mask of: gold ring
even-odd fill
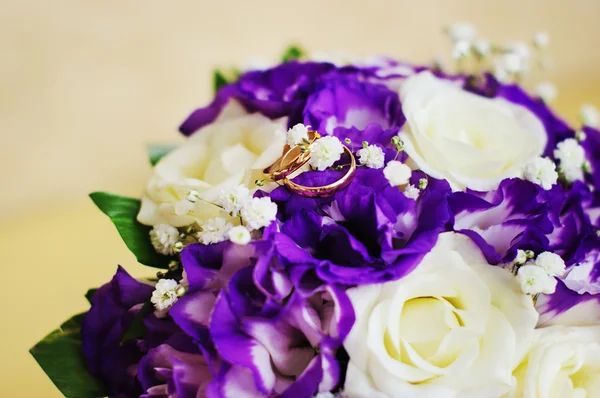
[[[302,196],[309,197],[327,197],[344,188],[349,184],[356,170],[356,161],[354,156],[348,147],[343,146],[345,154],[350,158],[349,170],[338,180],[330,184],[322,186],[312,187],[300,185],[291,180],[301,173],[298,168],[296,173],[293,172],[284,177],[284,184],[292,191]]]
[[[310,158],[310,154],[306,146],[310,145],[316,140],[321,137],[316,131],[310,130],[308,131],[309,139],[305,146],[301,145],[297,145],[293,147],[285,146],[283,150],[287,149],[281,157],[271,166],[263,170],[263,174],[267,177],[275,181],[282,180],[306,164]],[[291,160],[286,160],[292,156]]]

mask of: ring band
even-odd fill
[[[315,187],[304,186],[296,183],[290,179],[298,175],[292,176],[290,172],[284,179],[284,184],[292,191],[302,196],[309,197],[325,197],[333,195],[336,192],[346,187],[350,182],[356,170],[356,160],[349,148],[345,146],[343,146],[345,152],[350,159],[350,163],[348,171],[339,180],[327,185]]]
[[[310,153],[307,151],[303,152],[301,146],[297,145],[291,148],[286,145],[289,149],[271,166],[263,170],[263,174],[275,181],[282,180],[306,164],[310,158]],[[308,131],[309,136],[308,145],[312,144],[317,139],[321,137],[316,131],[310,130]],[[286,163],[286,161],[292,154],[293,156],[290,161]]]

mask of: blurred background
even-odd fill
[[[397,0],[211,1],[132,1],[0,0],[0,183],[0,265],[3,277],[0,298],[3,318],[0,335],[0,379],[3,397],[61,397],[26,350],[74,313],[86,310],[85,290],[108,281],[120,263],[136,276],[152,275],[154,271],[136,264],[109,220],[95,208],[86,195],[96,189],[138,197],[150,172],[144,147],[148,143],[181,141],[176,128],[190,110],[210,101],[213,68],[276,61],[289,43],[298,43],[310,51],[342,51],[358,55],[385,54],[415,62],[428,62],[439,54],[449,54],[450,46],[441,31],[449,22],[470,21],[478,26],[480,35],[494,41],[529,40],[538,29],[549,31],[554,68],[543,76],[560,87],[555,109],[573,122],[582,103],[600,104],[600,51],[597,45],[600,34],[600,1],[590,0],[417,1]]]

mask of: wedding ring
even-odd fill
[[[309,151],[303,151],[303,146],[299,145],[292,147],[287,145],[283,148],[288,148],[280,158],[272,165],[264,170],[263,173],[267,177],[275,181],[278,181],[283,179],[302,167],[309,161],[310,157]],[[316,131],[310,130],[308,131],[309,139],[307,145],[311,144],[317,139],[321,137]]]
[[[345,146],[343,146],[345,154],[349,157],[350,161],[347,172],[339,179],[328,185],[312,187],[298,184],[291,180],[302,173],[298,168],[296,173],[292,172],[285,177],[283,182],[292,191],[302,196],[309,197],[327,197],[348,186],[356,170],[356,160],[350,149]]]

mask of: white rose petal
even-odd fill
[[[524,171],[524,178],[527,180],[542,186],[543,189],[548,190],[552,188],[552,186],[556,184],[558,179],[558,174],[556,171],[556,165],[550,159],[546,158],[538,157],[525,166]]]
[[[553,276],[560,276],[564,274],[566,266],[564,260],[558,255],[554,253],[550,252],[544,252],[539,254],[535,261],[535,264],[545,270],[548,275]]]
[[[242,107],[231,100],[217,121],[204,127],[189,137],[185,143],[165,156],[156,164],[143,196],[138,221],[146,225],[168,224],[177,227],[186,226],[216,217],[229,217],[223,210],[212,204],[217,202],[223,192],[228,192],[241,184],[245,185],[252,191],[256,190],[255,181],[258,175],[262,175],[262,170],[274,163],[280,156],[286,141],[285,127],[287,123],[286,119],[272,120],[259,114],[246,114]],[[194,196],[189,196],[190,192],[195,192]],[[264,186],[263,190],[271,187]]]
[[[356,153],[359,157],[359,163],[364,165],[369,168],[378,169],[383,167],[385,159],[385,155],[383,151],[379,146],[375,145],[369,145],[366,147],[361,149]]]
[[[249,230],[255,230],[267,226],[276,219],[277,211],[277,205],[271,201],[271,199],[267,197],[260,198],[252,198],[248,204],[241,210],[242,219]]]
[[[555,278],[548,275],[544,269],[534,264],[527,264],[520,267],[517,274],[516,279],[521,284],[521,290],[526,294],[534,295],[542,293],[546,294],[550,294],[554,292],[556,287],[557,282]]]
[[[340,159],[344,149],[342,144],[337,137],[331,136],[325,136],[315,141],[310,147],[310,155],[309,165],[310,165],[320,171],[322,171],[330,167]]]
[[[175,245],[179,240],[179,233],[178,229],[170,225],[164,224],[159,224],[154,226],[150,232],[150,239],[152,244],[157,252],[164,255],[170,255],[174,254],[175,250]]]
[[[299,123],[290,128],[287,133],[287,144],[290,146],[294,146],[302,143],[306,141],[307,142],[309,138],[308,133],[310,126],[306,126],[303,124]]]
[[[232,242],[240,245],[244,245],[248,244],[251,240],[251,236],[250,231],[246,227],[242,226],[235,226],[228,231],[228,237]]]
[[[524,167],[543,153],[548,138],[542,122],[526,108],[501,99],[489,99],[465,91],[455,84],[435,77],[429,72],[422,72],[405,80],[400,91],[402,106],[407,122],[400,136],[405,145],[405,150],[417,167],[433,177],[447,180],[455,192],[467,188],[483,191],[495,190],[503,179],[522,176]]]
[[[200,224],[201,229],[196,235],[200,243],[205,244],[212,244],[222,242],[226,239],[228,231],[233,227],[232,223],[227,222],[224,218],[218,217],[213,219],[209,219]]]
[[[397,186],[404,185],[408,183],[412,173],[412,170],[405,164],[399,161],[391,160],[386,166],[383,171],[385,178],[389,181],[391,186]]]
[[[348,398],[398,398],[403,397],[418,398],[499,397],[509,392],[513,382],[511,374],[526,354],[533,341],[535,327],[538,317],[531,298],[522,293],[513,275],[507,270],[488,264],[479,248],[466,236],[454,233],[443,233],[435,246],[412,272],[398,280],[386,283],[358,286],[347,290],[357,319],[343,345],[350,357],[344,391]]]
[[[600,326],[587,326],[575,327],[553,326],[536,330],[537,340],[527,357],[514,373],[516,381],[516,388],[512,396],[523,398],[587,398],[600,397]]]

